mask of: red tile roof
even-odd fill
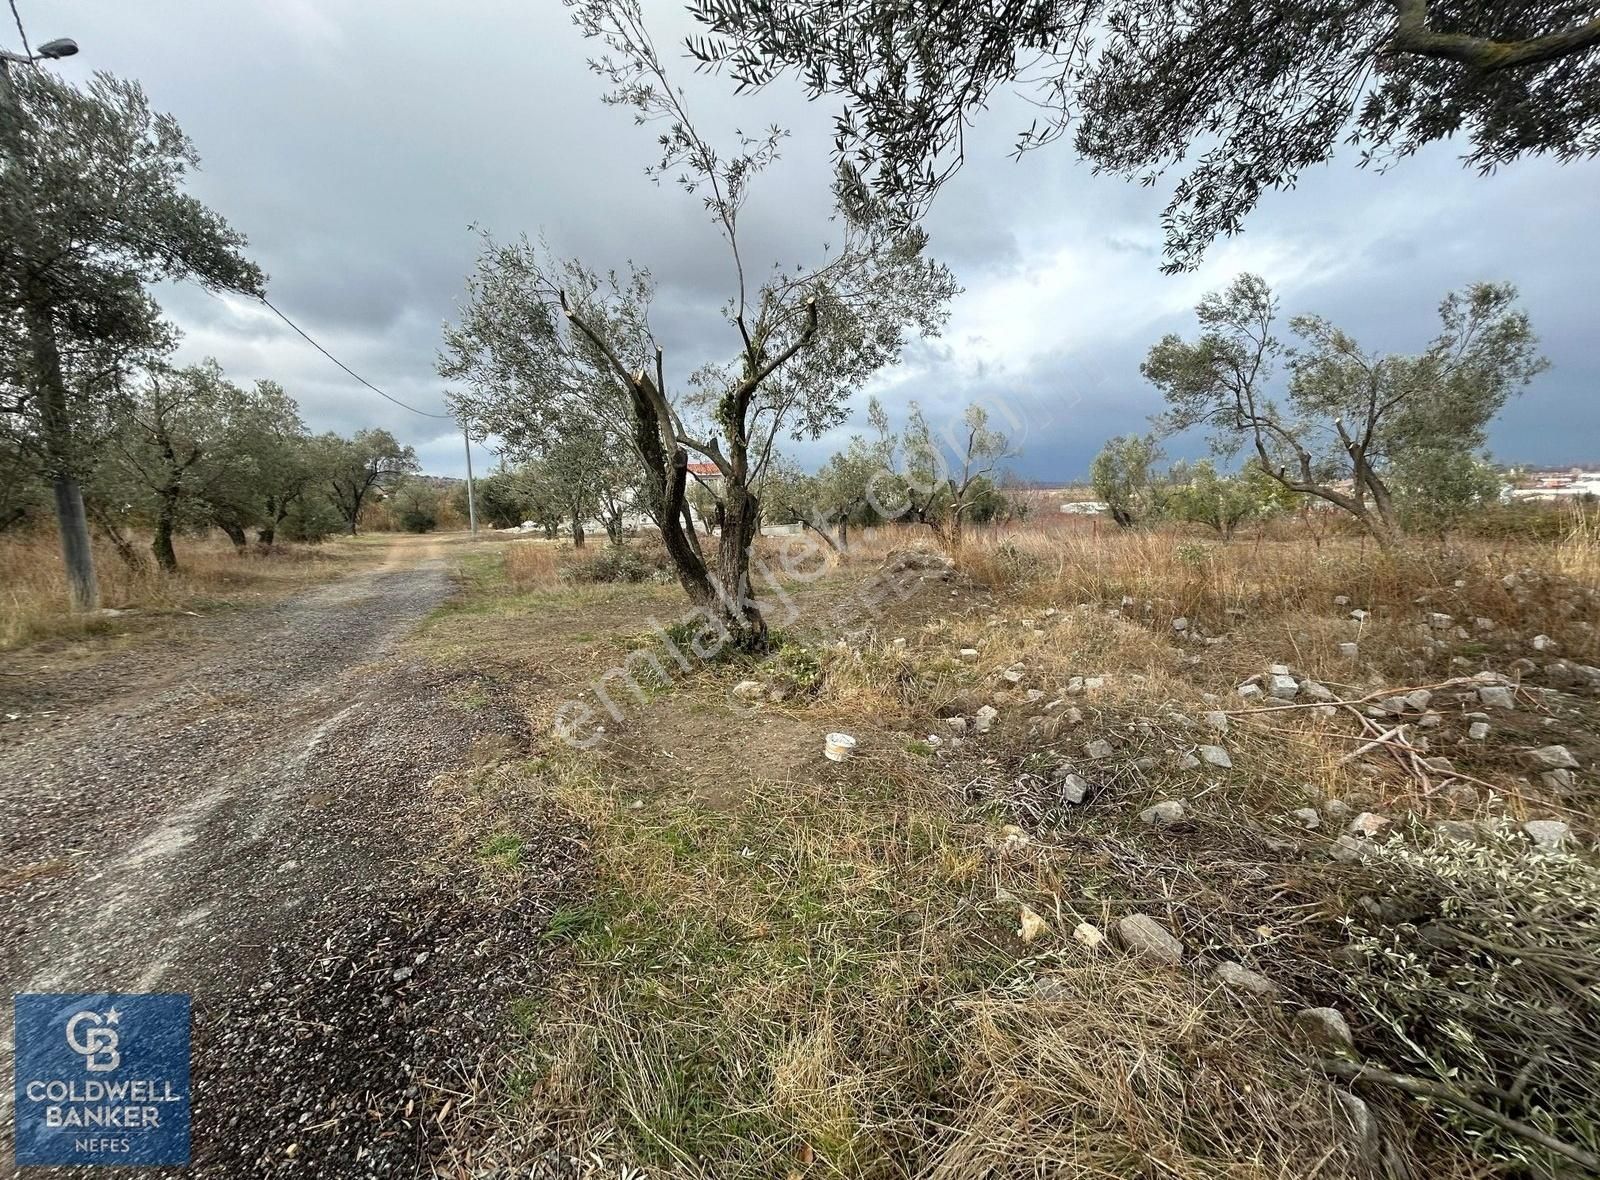
[[[720,471],[714,462],[695,462],[688,465],[688,472],[693,475],[702,476],[720,476]]]

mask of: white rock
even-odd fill
[[[1074,928],[1073,938],[1083,945],[1091,949],[1098,948],[1104,941],[1105,936],[1097,927],[1087,922],[1081,922]]]
[[[1331,859],[1344,863],[1352,862],[1369,855],[1368,847],[1358,838],[1347,833],[1338,837],[1329,847],[1329,855]]]
[[[979,657],[979,653],[977,649],[971,648],[963,648],[959,650],[959,657],[963,662],[972,663],[977,661]]]
[[[1264,997],[1274,995],[1279,989],[1263,975],[1234,962],[1225,960],[1219,963],[1213,971],[1214,977],[1222,984],[1231,990]]]
[[[1087,781],[1076,773],[1068,773],[1060,780],[1060,796],[1068,803],[1076,805],[1083,802],[1089,789],[1089,785]]]
[[[1475,721],[1470,724],[1468,730],[1468,738],[1475,741],[1481,741],[1487,738],[1490,731],[1490,727],[1487,722],[1479,721]]]
[[[1442,613],[1431,613],[1428,618],[1429,625],[1435,629],[1445,629],[1451,626],[1454,622],[1453,616]]]
[[[1007,669],[1000,674],[1000,678],[1010,684],[1014,685],[1019,683],[1024,679],[1025,675],[1022,671],[1015,669]]]
[[[1086,691],[1096,691],[1103,688],[1105,681],[1103,676],[1091,676],[1083,678],[1083,686]]]
[[[1478,688],[1478,697],[1481,703],[1487,707],[1508,710],[1514,710],[1515,706],[1514,694],[1512,688],[1502,685],[1486,685]]]
[[[1554,852],[1562,849],[1570,837],[1570,827],[1567,823],[1557,820],[1532,820],[1523,824],[1523,830],[1540,850]]]
[[[1199,759],[1192,753],[1185,753],[1179,760],[1177,765],[1179,770],[1189,770],[1198,769],[1202,764]]]
[[[745,679],[736,684],[732,691],[733,696],[747,702],[757,700],[764,695],[765,690],[761,682],[751,679]]]
[[[1285,674],[1274,674],[1269,677],[1267,691],[1272,698],[1283,700],[1293,700],[1298,694],[1300,689],[1298,681],[1291,675]]]
[[[1230,722],[1227,713],[1220,711],[1210,711],[1205,714],[1205,722],[1208,728],[1220,733],[1228,733]]]
[[[1349,617],[1359,622],[1365,621],[1369,616],[1368,612],[1363,609],[1357,609],[1350,612]]]
[[[1341,594],[1333,597],[1333,605],[1340,607],[1347,607],[1351,601],[1349,597]]]
[[[1551,745],[1530,751],[1529,758],[1536,768],[1547,769],[1576,769],[1580,766],[1576,759],[1564,745]]]
[[[1086,744],[1085,752],[1088,757],[1095,760],[1102,760],[1112,757],[1114,750],[1110,743],[1104,739],[1094,739]]]
[[[1540,782],[1547,788],[1558,793],[1572,789],[1575,785],[1575,777],[1571,769],[1559,768],[1540,773]]]
[[[1321,816],[1315,808],[1305,807],[1293,810],[1290,814],[1305,830],[1314,830],[1321,825]]]
[[[976,733],[982,734],[989,732],[998,716],[998,712],[993,706],[985,705],[978,709],[974,716],[973,727]]]
[[[1180,822],[1185,818],[1186,812],[1184,804],[1180,801],[1173,800],[1160,802],[1140,812],[1140,821],[1149,826],[1166,826]]]
[[[1183,617],[1179,617],[1172,620],[1172,629],[1176,632],[1181,633],[1187,631],[1189,624],[1187,618]]]
[[[1220,768],[1227,769],[1232,767],[1231,757],[1223,747],[1217,745],[1203,744],[1198,747],[1197,753],[1204,762]]]
[[[1353,1047],[1353,1036],[1346,1020],[1336,1009],[1329,1007],[1301,1009],[1296,1015],[1294,1022],[1296,1030],[1313,1043],[1323,1047],[1338,1049],[1349,1049]]]
[[[1534,637],[1531,642],[1534,650],[1542,652],[1554,650],[1556,646],[1555,642],[1550,636],[1543,634],[1539,634]]]
[[[1338,701],[1337,695],[1321,683],[1308,679],[1301,682],[1300,687],[1301,694],[1310,699],[1323,702]]]
[[[1027,689],[1024,694],[1024,698],[1029,703],[1036,703],[1044,699],[1045,693],[1039,689]]]
[[[968,719],[964,716],[956,716],[945,719],[945,724],[951,731],[957,735],[963,735],[967,732],[968,726]]]
[[[1147,915],[1136,914],[1120,918],[1115,927],[1118,942],[1127,950],[1137,955],[1171,964],[1181,963],[1184,952],[1183,943],[1155,920]]]
[[[1380,835],[1393,823],[1389,818],[1373,812],[1362,812],[1355,817],[1349,825],[1348,829],[1351,834],[1367,837],[1376,837]]]
[[[1416,689],[1409,693],[1404,698],[1408,707],[1413,711],[1420,713],[1428,709],[1432,699],[1432,693],[1426,689]]]
[[[1338,644],[1338,652],[1341,658],[1353,660],[1359,657],[1359,647],[1357,643],[1351,642],[1342,642]]]
[[[1269,665],[1269,674],[1273,676],[1281,676],[1290,674],[1290,666],[1281,663]]]
[[[1239,686],[1236,691],[1238,696],[1246,700],[1254,700],[1263,697],[1263,691],[1259,685],[1251,683]]]

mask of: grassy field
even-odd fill
[[[95,560],[103,607],[124,614],[69,612],[67,586],[55,535],[49,532],[0,535],[0,651],[48,641],[72,642],[136,630],[162,618],[185,612],[204,613],[263,600],[323,580],[364,561],[376,560],[387,543],[381,535],[336,539],[319,546],[279,545],[268,554],[252,548],[240,553],[220,534],[179,540],[180,572],[168,575],[157,568],[143,548],[144,565],[131,569],[108,544],[96,543]]]
[[[621,713],[587,750],[557,740],[551,723],[565,700],[587,699],[605,668],[661,641],[648,622],[682,610],[674,585],[572,585],[559,547],[523,541],[474,558],[461,600],[432,620],[421,642],[436,661],[472,663],[514,695],[534,734],[531,752],[478,770],[466,789],[479,857],[515,899],[527,818],[555,809],[581,822],[594,875],[587,898],[550,916],[545,937],[565,950],[566,971],[507,1015],[519,1035],[474,1104],[471,1165],[515,1164],[551,1151],[589,1160],[593,1175],[774,1176],[1342,1176],[1386,1169],[1468,1178],[1561,1158],[1368,1077],[1349,1085],[1354,1059],[1295,1035],[1299,1008],[1337,1007],[1365,1060],[1401,1073],[1488,1078],[1506,1094],[1524,1063],[1520,1119],[1594,1150],[1593,1065],[1539,1047],[1518,1020],[1542,993],[1514,972],[1531,955],[1573,955],[1600,927],[1592,862],[1580,855],[1530,859],[1518,823],[1563,817],[1579,842],[1592,842],[1597,721],[1593,689],[1543,690],[1551,653],[1588,666],[1600,658],[1600,550],[1582,530],[1558,545],[1426,545],[1387,555],[1352,541],[1260,540],[1217,545],[1181,535],[1031,530],[973,538],[952,571],[934,571],[904,594],[880,595],[885,556],[927,535],[883,532],[787,591],[783,648],[766,662],[720,662],[616,695]],[[1423,917],[1397,911],[1401,898],[1437,906],[1448,874],[1456,881],[1539,879],[1496,920],[1561,944],[1505,948],[1484,1000],[1430,1024],[1429,990],[1463,966],[1413,954]],[[1437,703],[1409,734],[1453,770],[1427,772],[1383,749],[1358,758],[1371,702],[1431,684]],[[1235,687],[1281,663],[1353,707],[1249,706]],[[1186,945],[1178,968],[1130,955],[1096,939],[1132,913],[1151,916]],[[1483,742],[1467,738],[1472,689],[1451,682],[1487,669],[1511,674],[1520,697]],[[1433,865],[1438,820],[1483,824],[1484,848],[1467,867]],[[1527,750],[1561,741],[1584,768],[1554,787],[1530,771]],[[1398,837],[1334,859],[1348,816],[1371,811]],[[1276,989],[1268,998],[1238,994],[1212,972],[1224,960],[1263,974]],[[824,733],[854,734],[860,753],[846,764],[821,758]],[[1089,785],[1084,804],[1063,801],[1057,769],[1068,763]],[[1580,975],[1572,1022],[1600,1015],[1600,999]],[[1185,804],[1182,821],[1156,826],[1140,813],[1172,800]],[[1231,767],[1192,763],[1203,744],[1225,745]],[[986,734],[970,727],[985,704],[998,712]],[[733,691],[746,679],[762,686],[755,705]],[[1316,831],[1292,816],[1316,808]]]

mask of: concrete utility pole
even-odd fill
[[[467,488],[469,511],[469,520],[471,533],[475,538],[478,533],[478,527],[475,506],[475,499],[470,442],[470,438],[464,421],[462,427],[466,453],[467,475]]]
[[[30,357],[33,362],[43,439],[49,465],[62,551],[73,607],[85,610],[96,607],[98,596],[87,518],[71,454],[69,405],[53,323],[47,310],[32,295],[36,279],[29,262],[31,229],[35,221],[21,125],[22,111],[13,88],[10,70],[13,63],[29,64],[71,56],[79,50],[71,39],[56,39],[41,45],[36,53],[15,53],[0,49],[0,145],[15,180],[6,196],[15,201],[20,230],[17,248],[23,270],[24,319]]]

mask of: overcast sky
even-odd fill
[[[31,41],[70,34],[83,52],[55,68],[78,80],[97,68],[135,78],[191,135],[203,161],[190,189],[249,236],[252,256],[270,273],[269,297],[350,366],[400,399],[437,412],[443,386],[433,370],[441,323],[452,316],[477,247],[474,223],[505,237],[526,231],[602,270],[634,261],[653,270],[661,287],[653,318],[666,351],[669,385],[732,350],[731,330],[717,315],[731,283],[727,253],[696,199],[644,177],[654,134],[598,100],[604,86],[584,66],[591,49],[554,0],[459,0],[447,6],[394,0],[275,0],[268,4],[20,0]],[[1143,352],[1165,331],[1191,332],[1194,300],[1246,269],[1262,273],[1281,295],[1285,313],[1322,312],[1374,349],[1417,351],[1435,331],[1437,302],[1449,290],[1482,278],[1516,283],[1553,366],[1496,423],[1491,446],[1500,460],[1554,463],[1600,458],[1600,365],[1594,343],[1599,163],[1526,162],[1486,179],[1461,168],[1447,144],[1380,176],[1338,160],[1263,203],[1240,238],[1217,245],[1197,273],[1161,275],[1160,193],[1089,173],[1062,143],[1013,163],[1006,149],[1027,118],[1015,103],[999,103],[971,136],[968,167],[942,194],[929,224],[934,255],[952,266],[964,288],[942,339],[918,345],[873,387],[894,407],[917,398],[938,421],[975,398],[1004,406],[1024,449],[1013,468],[1029,478],[1076,478],[1108,435],[1141,431],[1160,400],[1137,372]],[[256,305],[173,287],[159,297],[185,333],[182,360],[214,355],[236,380],[280,379],[315,430],[382,425],[416,446],[430,473],[461,474],[463,445],[449,424],[411,415],[355,384]],[[701,131],[715,140],[775,121],[793,130],[782,163],[758,183],[746,212],[750,257],[812,263],[830,238],[827,161],[832,103],[809,104],[792,88],[744,99],[677,62]],[[645,3],[658,41],[674,58],[689,23],[680,3]],[[840,436],[793,450],[811,462],[843,440]]]

